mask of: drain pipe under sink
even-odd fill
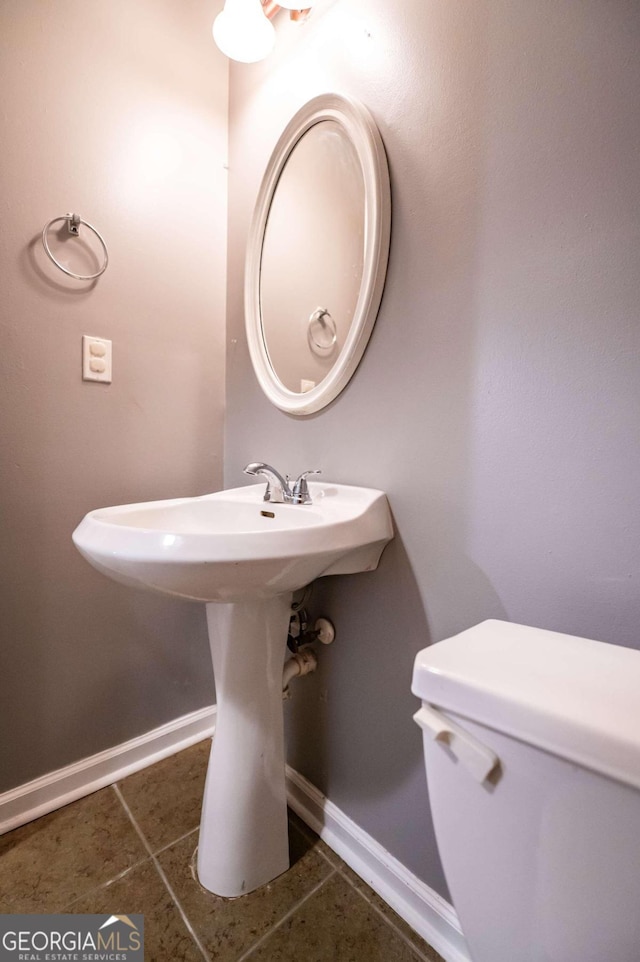
[[[307,629],[306,613],[300,604],[292,609],[294,613],[291,619],[291,624],[297,621],[297,630],[295,635],[289,634],[289,641],[293,647],[294,653],[284,664],[282,685],[283,689],[283,699],[290,698],[289,684],[292,679],[312,673],[317,667],[317,656],[310,646],[312,642],[317,641],[324,645],[330,645],[335,639],[335,629],[333,625],[327,618],[321,617],[316,620],[312,629]],[[306,640],[307,644],[296,647],[300,642]]]
[[[284,697],[288,697],[288,685],[292,678],[306,675],[314,671],[317,667],[317,658],[314,652],[309,648],[303,648],[288,659],[285,663],[283,673],[283,693]]]

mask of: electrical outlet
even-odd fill
[[[112,341],[106,339],[82,335],[82,379],[107,383],[112,383]]]

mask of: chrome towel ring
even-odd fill
[[[54,218],[47,223],[43,229],[42,234],[42,241],[46,254],[55,265],[66,274],[78,280],[92,280],[103,274],[108,265],[108,253],[105,241],[97,229],[74,213],[69,213],[63,216]],[[48,232],[52,225],[59,221],[67,221],[68,229],[69,233],[75,236],[79,236],[79,229],[82,224],[90,229],[95,235],[99,241],[102,247],[104,255],[104,262],[99,270],[92,274],[82,275],[76,273],[63,266],[54,256],[49,247],[47,237]]]
[[[318,355],[328,355],[333,351],[337,341],[337,331],[335,321],[327,309],[319,307],[309,316],[307,331],[308,341],[312,351]]]

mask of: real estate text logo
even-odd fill
[[[76,914],[38,915],[17,914],[0,916],[0,962],[144,962],[144,921],[142,915],[98,915]]]

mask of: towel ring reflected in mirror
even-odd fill
[[[322,356],[332,354],[337,343],[337,332],[336,325],[330,313],[325,308],[318,308],[310,316],[307,330],[309,343],[312,351]]]

